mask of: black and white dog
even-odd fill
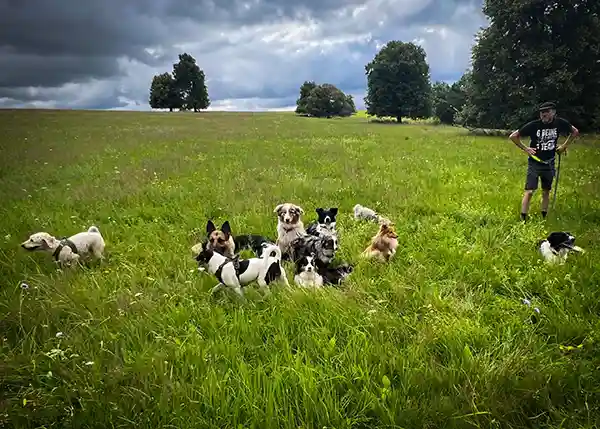
[[[333,235],[337,236],[336,225],[336,217],[338,213],[338,208],[334,207],[326,209],[320,207],[316,209],[317,216],[317,221],[314,221],[307,225],[306,229],[306,233],[310,235],[319,236],[323,234]]]
[[[212,289],[211,294],[223,288],[227,287],[232,289],[242,297],[244,296],[242,288],[255,280],[264,291],[268,292],[268,285],[279,278],[287,287],[289,284],[285,271],[281,266],[281,251],[277,245],[264,243],[261,258],[239,259],[239,254],[231,258],[229,258],[215,251],[209,249],[203,248],[196,258],[199,264],[206,266],[209,273],[215,275],[219,283]]]
[[[313,287],[317,288],[323,286],[324,280],[321,274],[317,270],[317,266],[313,254],[299,258],[295,263],[295,273],[294,280],[297,285],[308,288]]]
[[[296,238],[290,244],[290,257],[293,262],[295,262],[304,257],[314,255],[315,261],[324,265],[330,264],[333,259],[338,248],[337,239],[336,235],[323,234],[319,236],[307,234]]]
[[[339,265],[335,267],[328,265],[317,264],[318,266],[318,273],[322,276],[324,284],[339,285],[351,274],[353,270],[353,266],[349,264],[344,263]]]
[[[353,270],[352,265],[346,264],[342,264],[336,267],[324,264],[315,259],[313,253],[309,256],[304,256],[296,261],[296,269],[294,279],[295,283],[303,287],[321,287],[328,284],[333,285],[340,285],[350,274]]]
[[[559,232],[551,232],[546,239],[542,240],[538,243],[539,251],[546,262],[562,264],[566,261],[568,254],[572,251],[582,253],[585,251],[580,247],[575,245],[575,237],[570,233],[561,231]]]
[[[264,249],[264,244],[275,245],[275,241],[267,237],[257,234],[247,234],[243,235],[239,235],[234,237],[237,251],[241,250],[246,249],[253,251],[257,257],[261,257]]]

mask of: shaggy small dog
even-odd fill
[[[273,212],[277,214],[278,221],[277,226],[277,233],[278,235],[276,243],[281,249],[284,259],[289,259],[291,247],[290,249],[291,243],[299,237],[304,236],[306,233],[303,222],[301,218],[305,211],[299,206],[292,203],[283,203],[276,206]]]
[[[332,261],[338,248],[336,236],[330,235],[326,235],[316,236],[306,234],[297,238],[290,243],[290,258],[294,262],[304,257],[314,255],[315,260],[327,266]]]
[[[392,222],[387,218],[380,215],[373,210],[359,204],[356,204],[353,209],[355,219],[359,220],[363,219],[366,220],[373,221],[380,224],[391,224]]]
[[[585,251],[580,247],[575,245],[575,237],[568,232],[564,232],[551,232],[546,239],[540,241],[538,244],[539,251],[546,262],[554,264],[555,263],[564,264],[568,255],[571,251],[582,253]]]
[[[228,258],[217,252],[206,248],[201,250],[196,259],[200,265],[205,265],[209,273],[215,275],[219,283],[211,290],[211,294],[223,288],[227,287],[233,289],[236,293],[242,297],[244,296],[242,288],[255,280],[262,290],[268,292],[268,285],[279,278],[287,287],[289,284],[285,271],[280,265],[281,259],[281,252],[278,246],[274,245],[264,244],[263,257],[259,258],[240,259],[238,254],[232,258]]]
[[[377,258],[382,261],[387,262],[395,254],[398,243],[397,239],[398,237],[394,229],[393,224],[383,223],[377,233],[372,239],[371,244],[363,251],[362,255],[367,258]]]
[[[323,287],[324,279],[318,271],[315,263],[314,254],[307,256],[305,256],[297,260],[295,264],[296,268],[295,273],[294,280],[297,285],[308,288],[311,287]]]
[[[327,209],[319,208],[316,209],[317,216],[317,221],[311,222],[306,228],[307,234],[312,235],[318,236],[324,234],[337,235],[336,226],[336,217],[338,213],[338,208],[334,207]]]
[[[39,232],[31,235],[28,240],[21,243],[21,247],[29,251],[44,251],[52,253],[55,261],[65,265],[71,265],[72,263],[81,262],[81,258],[86,258],[93,256],[98,259],[102,260],[105,246],[104,240],[99,230],[96,226],[92,226],[85,232],[81,232],[66,238],[58,239],[45,232]]]

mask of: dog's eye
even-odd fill
[[[223,243],[225,240],[223,238],[219,238],[218,241],[219,243]]]

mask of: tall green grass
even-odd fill
[[[578,139],[563,160],[556,207],[545,222],[539,216],[539,194],[532,205],[532,220],[524,225],[518,219],[527,159],[511,143],[501,138],[471,137],[458,128],[420,124],[395,125],[370,123],[363,117],[325,120],[297,117],[288,113],[211,113],[189,114],[28,111],[1,111],[0,116],[1,240],[0,255],[0,426],[24,428],[181,428],[185,427],[244,428],[592,428],[600,421],[599,286],[600,201],[598,144],[593,138]],[[267,298],[249,286],[245,304],[226,294],[208,295],[216,280],[197,271],[189,249],[203,236],[207,220],[230,221],[234,232],[276,235],[275,205],[289,200],[304,207],[306,222],[315,218],[315,207],[339,206],[340,259],[357,264],[345,287],[311,291],[275,287]],[[57,271],[49,254],[27,254],[18,244],[40,229],[62,238],[95,224],[107,240],[105,262],[76,270]],[[375,209],[395,220],[401,246],[390,265],[361,261],[358,256],[377,229],[376,224],[354,221],[351,209],[357,202]],[[535,244],[551,230],[569,230],[587,252],[570,258],[565,266],[549,267],[542,264]]]

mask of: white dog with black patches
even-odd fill
[[[29,239],[21,243],[21,247],[29,251],[45,251],[52,254],[56,262],[61,264],[70,266],[74,263],[81,262],[81,259],[93,256],[98,259],[103,259],[103,254],[105,246],[104,240],[99,230],[96,226],[92,226],[85,232],[81,232],[66,238],[58,239],[45,232],[40,232],[32,234]]]
[[[291,203],[283,203],[276,206],[274,210],[278,217],[277,232],[278,236],[276,242],[280,249],[284,258],[288,258],[290,255],[290,246],[293,241],[298,238],[306,235],[305,227],[301,218],[305,211],[298,205]]]
[[[281,280],[287,287],[289,284],[285,271],[281,266],[281,251],[278,246],[264,242],[262,256],[259,258],[239,259],[239,254],[233,258],[229,258],[221,254],[209,249],[203,249],[196,258],[199,263],[207,266],[207,270],[210,274],[215,275],[219,283],[212,289],[211,294],[212,294],[223,288],[227,287],[233,289],[241,298],[245,297],[242,288],[255,280],[265,293],[269,292],[269,284],[277,279]]]

